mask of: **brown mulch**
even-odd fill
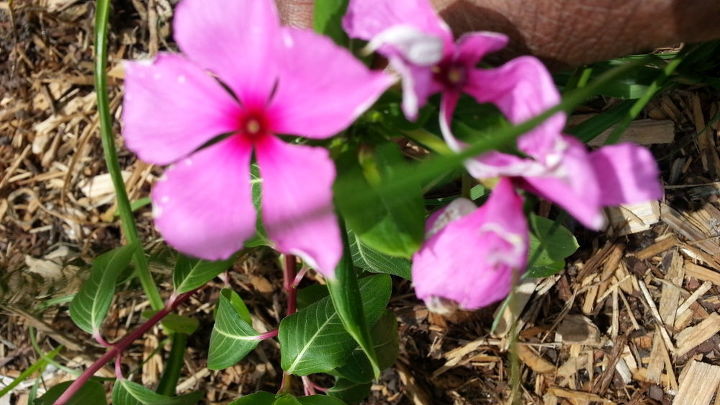
[[[401,350],[399,361],[375,383],[369,404],[505,404],[511,392],[512,358],[508,349],[512,344],[512,322],[518,320],[517,353],[522,404],[657,404],[720,403],[720,315],[720,206],[720,160],[716,146],[720,97],[700,89],[675,90],[654,101],[629,132],[635,141],[650,144],[661,163],[667,194],[661,203],[631,207],[611,213],[615,228],[601,235],[575,228],[582,247],[560,275],[525,282],[510,309],[500,311],[505,321],[490,335],[495,309],[443,317],[430,313],[414,298],[409,282],[396,280],[391,307],[400,322]],[[93,2],[77,0],[37,0],[8,2],[0,1],[0,151],[0,269],[0,381],[2,387],[45,353],[62,344],[67,348],[55,359],[62,365],[78,369],[91,363],[103,351],[69,321],[66,297],[77,290],[86,265],[98,253],[118,245],[120,233],[114,213],[113,195],[102,157],[92,83]],[[222,403],[257,390],[277,390],[281,375],[277,342],[267,341],[238,365],[219,372],[205,369],[213,309],[222,281],[204,288],[179,310],[200,319],[201,328],[190,340],[179,391],[206,390],[208,404]],[[173,0],[126,0],[114,2],[110,53],[111,103],[117,116],[121,98],[122,71],[119,61],[153,56],[159,49],[172,49],[169,29]],[[258,327],[275,328],[284,308],[280,271],[272,251],[258,248],[237,263],[226,280],[250,306]],[[157,328],[128,352],[123,363],[128,375],[149,386],[158,381],[168,347],[165,335]],[[118,294],[104,331],[110,341],[132,329],[148,305],[136,287]],[[121,159],[131,200],[145,197],[159,171],[121,149]],[[170,291],[170,270],[147,208],[138,211],[140,229],[154,254],[153,270],[164,291]],[[41,376],[41,388],[73,377],[51,364]],[[25,404],[33,378],[19,388],[9,403]],[[99,375],[113,377],[109,366]],[[52,306],[42,305],[49,299],[57,300]],[[318,376],[317,385],[330,383]],[[622,234],[629,227],[636,233]]]

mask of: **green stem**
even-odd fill
[[[171,351],[167,360],[165,370],[157,387],[156,392],[162,395],[172,396],[176,395],[176,387],[179,380],[182,368],[184,364],[184,356],[187,346],[188,335],[181,333],[173,333],[171,337],[172,341]]]
[[[49,353],[45,355],[25,370],[7,386],[0,390],[0,399],[6,395],[11,392],[14,388],[25,380],[37,371],[44,369],[47,365],[49,360],[51,360],[63,349],[63,345],[59,346]]]
[[[136,243],[138,247],[134,257],[136,273],[153,309],[158,310],[162,309],[164,305],[162,298],[149,270],[149,266],[140,242],[136,226],[119,164],[112,131],[112,117],[110,113],[106,71],[107,65],[107,43],[108,23],[110,0],[98,0],[96,8],[95,35],[96,54],[95,59],[95,85],[100,126],[100,131],[105,161],[112,180],[116,195],[119,214],[125,236],[130,244]]]

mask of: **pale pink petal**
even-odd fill
[[[475,98],[479,103],[493,103],[505,114],[509,121],[515,124],[523,122],[536,116],[559,103],[561,99],[549,73],[543,64],[535,58],[527,56],[514,59],[499,68],[486,70],[475,69],[470,72],[468,82],[464,90]],[[521,151],[542,162],[555,158],[565,121],[565,113],[557,113],[542,124],[518,139],[518,147]]]
[[[343,26],[345,30],[351,37],[370,40],[387,30],[399,26],[410,26],[424,33],[441,37],[445,43],[452,44],[452,34],[449,28],[437,14],[428,0],[351,0],[348,7],[347,12],[343,20]]]
[[[153,62],[125,62],[125,93],[122,112],[123,134],[127,147],[138,155],[142,160],[156,164],[168,164],[188,154],[216,136],[234,130],[237,124],[236,120],[241,108],[217,82],[199,68],[178,54],[160,53]]]
[[[272,127],[275,132],[300,135],[312,138],[325,138],[333,135],[347,127],[372,104],[394,81],[393,77],[383,72],[370,71],[347,51],[339,47],[328,38],[311,32],[286,27],[282,32],[284,50],[280,59],[281,69],[277,88],[270,107],[273,118]]]
[[[436,303],[446,300],[454,301],[463,309],[471,310],[489,305],[506,297],[510,291],[514,271],[523,271],[527,263],[528,235],[528,228],[522,208],[522,200],[513,189],[509,179],[502,179],[494,190],[486,203],[474,212],[453,221],[432,236],[415,255],[413,259],[413,283],[418,297],[424,300],[433,310]]]
[[[420,66],[416,66],[408,64],[396,57],[390,58],[390,64],[400,75],[402,79],[403,97],[402,104],[402,108],[405,115],[409,120],[414,120],[417,118],[418,110],[425,105],[429,96],[434,92],[433,79],[433,74],[431,68]]]
[[[280,25],[274,0],[182,0],[175,10],[174,26],[174,37],[182,51],[193,61],[217,74],[221,80],[231,88],[244,104],[253,107],[264,104],[268,99],[277,78],[277,68],[276,55],[280,39],[279,31]]]
[[[255,233],[256,216],[251,197],[251,191],[249,167],[252,148],[238,136],[232,136],[218,143],[201,150],[167,169],[163,177],[156,182],[151,193],[156,227],[169,245],[184,253],[207,260],[225,259],[243,247],[243,242]]]
[[[479,32],[473,32],[462,35],[458,40],[456,46],[455,60],[463,63],[469,67],[473,67],[489,53],[495,52],[505,47],[508,42],[508,37],[503,34],[492,32],[481,31]]]
[[[262,215],[264,225],[270,239],[274,242],[276,249],[283,253],[297,255],[328,277],[333,277],[335,268],[342,254],[342,245],[339,228],[332,204],[332,187],[335,176],[335,168],[326,149],[299,145],[289,145],[274,137],[268,136],[256,143],[256,156],[262,178]]]
[[[425,229],[425,237],[428,238],[432,236],[450,223],[463,217],[475,211],[477,207],[471,200],[464,198],[457,198],[446,206],[436,211],[427,218]]]
[[[598,230],[604,226],[604,218],[602,214],[602,192],[595,170],[591,163],[589,155],[583,144],[573,138],[564,137],[567,147],[558,165],[553,168],[548,168],[547,174],[542,176],[524,176],[525,188],[557,204],[590,229]]]
[[[637,145],[627,143],[603,147],[590,154],[590,160],[596,173],[602,191],[601,198],[601,203],[606,206],[612,206],[631,203],[637,203],[660,199],[662,195],[662,188],[659,178],[659,170],[656,161],[648,149]]]

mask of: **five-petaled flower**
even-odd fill
[[[527,264],[528,248],[528,226],[523,210],[522,200],[508,179],[501,179],[493,190],[485,204],[478,208],[469,200],[460,198],[434,214],[428,219],[426,227],[427,240],[423,246],[413,257],[412,276],[417,296],[425,301],[431,311],[443,313],[453,309],[455,305],[465,310],[472,310],[486,306],[505,298],[511,289],[514,277],[523,272]]]
[[[326,275],[331,276],[342,253],[341,238],[332,205],[332,183],[335,177],[335,167],[324,148],[287,144],[274,134],[292,134],[314,139],[327,138],[347,127],[393,82],[389,75],[368,70],[348,52],[338,47],[328,39],[310,32],[281,26],[273,0],[183,0],[177,7],[174,23],[175,38],[183,54],[162,53],[153,62],[130,62],[126,64],[126,93],[123,112],[124,136],[128,147],[144,160],[156,164],[172,164],[152,190],[156,226],[168,243],[183,252],[208,260],[227,258],[255,233],[256,215],[251,196],[250,167],[253,150],[262,178],[262,218],[269,237],[279,251],[300,256]]]

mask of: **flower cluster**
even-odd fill
[[[262,178],[261,216],[270,239],[279,252],[297,255],[330,278],[343,250],[337,219],[332,206],[333,162],[324,148],[286,143],[276,134],[286,134],[324,140],[345,129],[395,81],[391,74],[370,70],[330,40],[312,32],[281,26],[273,0],[183,0],[177,8],[174,23],[175,38],[182,53],[163,53],[151,61],[127,62],[123,117],[126,145],[146,162],[170,166],[151,192],[156,226],[167,242],[178,250],[208,260],[228,258],[255,233],[256,213],[251,191],[250,168],[253,157]],[[494,151],[466,161],[466,169],[477,179],[500,178],[486,203],[478,208],[468,200],[459,199],[429,218],[425,245],[414,255],[413,278],[417,293],[432,309],[441,310],[451,303],[472,310],[505,298],[515,277],[527,264],[528,228],[518,188],[532,192],[558,204],[592,230],[603,226],[602,207],[658,198],[661,193],[656,165],[648,150],[627,143],[588,152],[581,143],[562,133],[566,116],[560,112],[518,139],[517,146],[523,157]],[[404,113],[411,121],[432,94],[441,93],[440,125],[445,142],[457,152],[466,146],[453,135],[452,118],[460,96],[466,92],[479,103],[494,103],[512,124],[522,122],[557,104],[561,98],[543,64],[533,57],[520,57],[492,70],[476,67],[486,54],[502,49],[509,40],[502,34],[481,31],[464,35],[455,42],[451,31],[426,0],[351,0],[342,25],[351,37],[367,40],[369,48],[385,56],[402,80]]]

